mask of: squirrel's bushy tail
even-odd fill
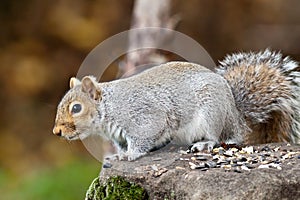
[[[241,53],[229,55],[221,62],[217,72],[225,78],[231,87],[236,103],[238,109],[244,117],[249,127],[252,131],[247,138],[248,143],[286,142],[300,143],[300,68],[299,64],[288,57],[283,57],[281,53],[273,52],[268,49],[258,53]]]

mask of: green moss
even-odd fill
[[[124,178],[117,176],[114,177],[110,177],[104,184],[101,184],[99,178],[94,179],[87,192],[86,199],[87,200],[119,200],[138,200],[149,199],[147,192],[140,186],[134,183],[127,182]]]
[[[171,200],[176,199],[175,196],[175,191],[173,190],[171,190],[169,196],[168,197],[164,197],[164,200]]]

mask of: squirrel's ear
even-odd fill
[[[94,77],[88,76],[87,76],[82,79],[82,91],[89,94],[89,95],[92,99],[97,100],[101,99],[101,93],[100,89],[97,88],[97,83]]]
[[[81,83],[80,80],[75,77],[74,77],[70,78],[70,80],[69,85],[71,89],[75,87],[75,86],[80,84]]]

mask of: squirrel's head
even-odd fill
[[[72,77],[70,80],[70,89],[65,95],[61,101],[58,106],[57,111],[53,132],[55,135],[63,137],[69,140],[83,139],[89,135],[93,132],[93,124],[96,124],[95,120],[98,119],[97,105],[101,102],[101,91],[97,83],[95,78],[90,76],[85,76],[81,81],[76,78]]]

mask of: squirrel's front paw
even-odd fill
[[[203,150],[206,149],[209,151],[213,151],[212,150],[216,144],[216,142],[214,141],[200,141],[202,142],[198,142],[192,145],[191,150],[193,152],[198,152]]]
[[[124,156],[125,155],[117,154],[112,154],[114,155],[105,156],[105,160],[112,160],[113,161],[118,160],[122,160]]]

